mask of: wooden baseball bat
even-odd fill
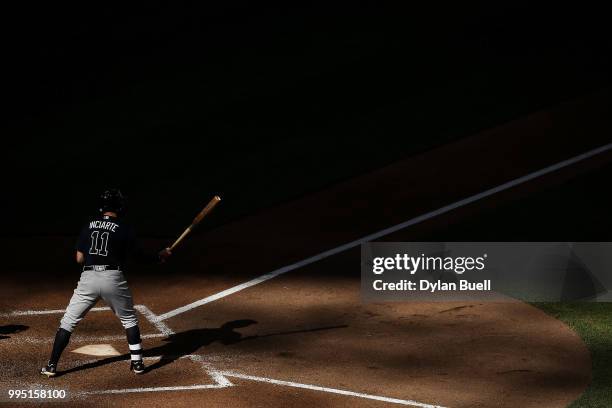
[[[222,199],[218,196],[214,196],[204,208],[200,212],[194,219],[192,222],[174,242],[169,249],[172,251],[202,220]]]

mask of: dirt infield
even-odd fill
[[[315,194],[192,237],[165,268],[130,268],[128,276],[139,310],[149,371],[138,378],[128,371],[126,356],[94,357],[71,352],[87,344],[109,344],[122,354],[128,352],[120,325],[107,309],[93,311],[78,328],[60,364],[64,374],[50,381],[40,377],[36,371],[48,356],[51,338],[79,274],[70,263],[73,237],[44,237],[2,241],[7,253],[19,255],[5,263],[0,294],[0,327],[23,324],[27,329],[0,336],[0,402],[7,402],[7,389],[65,389],[73,405],[172,406],[202,405],[213,406],[379,406],[388,405],[468,407],[489,406],[565,406],[582,392],[590,380],[590,360],[587,348],[569,328],[532,307],[516,301],[501,303],[410,303],[365,304],[360,301],[358,239],[500,185],[610,142],[610,114],[601,107],[608,96],[604,93],[459,141]],[[379,237],[386,240],[406,240],[418,238],[419,231],[438,229],[463,215],[529,193],[540,186],[560,183],[612,159],[609,151],[486,197]],[[160,247],[164,242],[148,241],[150,247]],[[223,292],[238,287],[235,293]]]
[[[128,371],[126,355],[104,359],[67,352],[61,364],[65,374],[50,381],[41,379],[35,370],[46,357],[59,314],[24,316],[2,319],[30,326],[28,330],[2,342],[10,357],[2,362],[2,388],[52,388],[67,390],[71,402],[136,406],[142,402],[156,406],[165,406],[170,399],[176,407],[205,402],[209,406],[382,406],[398,399],[409,405],[423,404],[458,407],[489,406],[564,406],[579,394],[587,382],[590,364],[588,353],[579,338],[564,325],[534,308],[518,302],[491,304],[399,303],[362,305],[359,301],[359,283],[354,278],[328,278],[329,272],[349,261],[339,256],[277,279],[169,320],[168,324],[177,334],[168,338],[145,338],[148,356],[162,356],[162,364],[155,358],[147,360],[151,371],[138,378]],[[101,311],[92,313],[81,327],[69,350],[88,344],[110,344],[122,353],[127,353],[125,341],[118,335],[121,331],[111,312]],[[116,394],[87,395],[82,393],[116,390]],[[181,388],[194,385],[220,387],[187,390]],[[155,333],[150,324],[144,324],[143,334]],[[356,392],[358,396],[337,394],[336,390]],[[298,388],[303,386],[327,387],[333,390]],[[292,384],[273,384],[274,379]],[[200,357],[203,361],[191,360],[193,355]],[[220,374],[227,382],[214,377]]]

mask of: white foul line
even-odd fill
[[[210,296],[178,308],[158,316],[159,321],[165,320],[195,308],[217,300],[274,278],[280,275],[308,265],[371,241],[433,218],[506,190],[580,162],[612,149],[612,142],[605,145],[523,176],[450,204],[403,222],[318,254],[278,269],[246,282]]]
[[[422,403],[415,401],[373,395],[344,390],[299,383],[285,381],[253,376],[232,372],[226,372],[222,371],[220,374],[224,376],[237,378],[241,379],[268,383],[277,385],[286,386],[324,392],[356,397],[386,402],[423,408],[445,408],[441,406]]]

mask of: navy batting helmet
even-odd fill
[[[113,189],[106,189],[100,196],[99,211],[103,213],[108,212],[122,213],[125,208],[125,199],[123,195],[119,189]]]

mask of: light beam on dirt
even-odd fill
[[[331,249],[289,265],[283,267],[241,284],[157,316],[160,321],[173,317],[203,305],[207,304],[266,281],[288,272],[298,269],[366,243],[428,220],[514,187],[596,156],[608,151],[612,150],[612,142],[600,147],[549,166],[471,196],[390,227],[368,235],[356,240]]]

